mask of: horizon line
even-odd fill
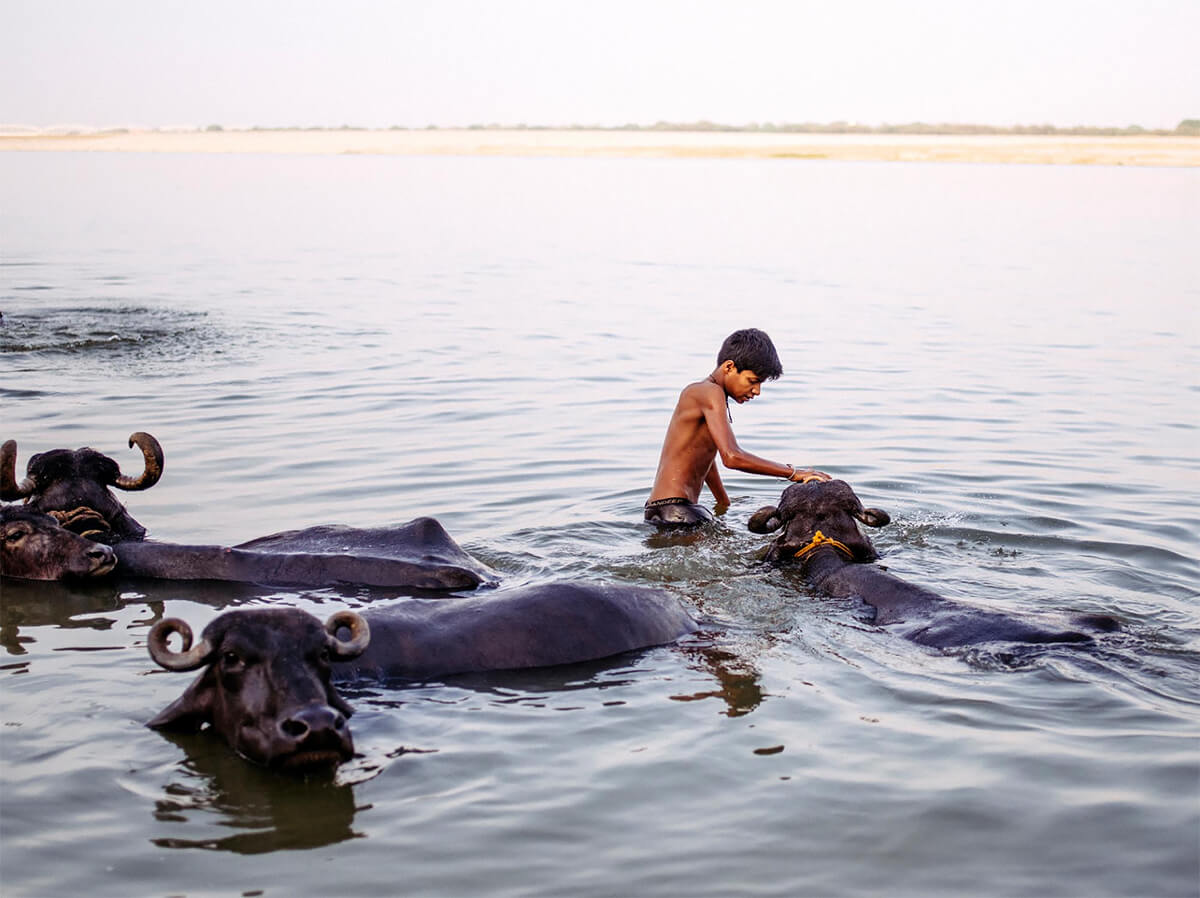
[[[396,124],[384,126],[342,125],[228,125],[221,123],[144,126],[135,124],[113,125],[70,124],[34,125],[19,123],[0,123],[0,135],[29,135],[114,134],[135,132],[188,133],[198,132],[375,131],[593,131],[610,132],[633,131],[762,133],[887,134],[1061,136],[1200,136],[1200,118],[1185,118],[1173,129],[1144,127],[1139,125],[1115,126],[1032,124],[999,125],[978,123],[928,122],[885,123],[874,125],[838,120],[830,122],[757,122],[735,125],[705,120],[685,122],[659,121],[652,124],[629,123],[618,125],[572,123],[568,125],[477,123],[462,125],[429,124],[414,126]]]

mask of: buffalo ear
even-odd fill
[[[146,724],[147,728],[189,732],[196,732],[212,720],[212,702],[213,688],[208,682],[208,670],[191,684],[185,692]]]
[[[774,506],[764,506],[754,513],[746,525],[751,532],[762,534],[773,532],[782,526],[782,520],[778,514],[778,508]]]
[[[876,528],[884,526],[890,523],[891,519],[889,514],[882,510],[874,508],[864,508],[861,514],[855,515],[858,519],[868,526]]]

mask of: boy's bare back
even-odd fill
[[[737,444],[728,420],[724,390],[711,379],[690,384],[681,392],[667,428],[650,501],[679,496],[695,504],[699,500],[700,492],[719,452],[718,438],[728,446]],[[714,492],[714,497],[719,505],[729,504],[722,486],[721,493]]]

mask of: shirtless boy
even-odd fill
[[[730,398],[741,404],[759,395],[763,381],[778,378],[783,372],[775,347],[766,333],[754,328],[734,332],[724,341],[717,358],[718,365],[705,380],[690,384],[682,391],[668,426],[651,495],[645,506],[645,520],[660,525],[694,526],[714,519],[711,511],[697,504],[702,485],[708,485],[720,514],[730,503],[716,464],[717,454],[726,467],[751,473],[786,478],[792,481],[831,479],[825,473],[768,460],[741,449],[732,430],[728,402]]]

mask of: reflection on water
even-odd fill
[[[55,627],[63,629],[84,628],[103,630],[111,628],[116,621],[102,613],[123,607],[117,586],[111,582],[87,583],[48,583],[4,578],[3,583],[3,599],[0,603],[0,643],[9,654],[25,654],[22,644],[21,628]]]
[[[182,833],[193,832],[199,819],[203,828],[218,833],[234,831],[233,835],[216,835],[206,838],[186,838],[176,834],[151,836],[152,843],[162,848],[192,848],[248,854],[321,847],[364,835],[353,830],[355,812],[364,809],[356,806],[353,788],[330,780],[300,780],[249,764],[209,732],[194,735],[162,734],[185,752],[185,759],[164,789],[165,796],[154,802],[153,815],[159,832]]]
[[[687,646],[684,651],[698,669],[711,673],[717,681],[718,689],[682,695],[672,696],[673,701],[693,701],[718,697],[726,703],[727,709],[724,713],[731,718],[748,714],[756,709],[766,698],[761,682],[761,674],[734,653],[715,647]]]

